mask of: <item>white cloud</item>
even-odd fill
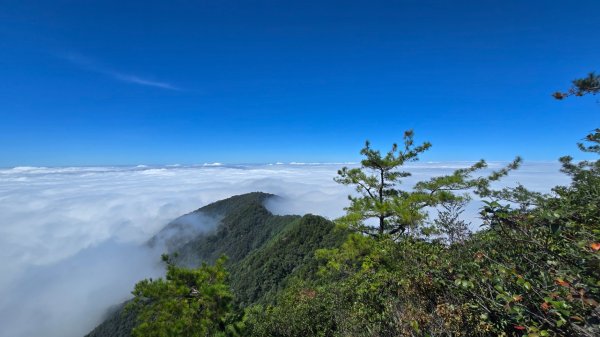
[[[170,83],[150,79],[131,74],[118,71],[102,65],[98,62],[95,61],[80,54],[72,53],[67,53],[65,54],[60,54],[59,57],[68,61],[86,70],[109,76],[116,80],[123,82],[152,87],[163,89],[178,91],[182,89]]]
[[[121,81],[140,85],[172,90],[180,90],[179,88],[173,85],[166,82],[162,82],[143,78],[133,75],[121,73],[113,71],[106,72],[116,79]]]
[[[342,164],[279,164],[277,165],[247,166],[172,166],[150,167],[141,165],[136,167],[67,167],[63,168],[21,167],[0,170],[0,288],[0,315],[3,319],[3,331],[12,337],[33,336],[82,336],[98,323],[107,307],[126,298],[136,280],[160,274],[156,261],[160,252],[140,248],[142,244],[171,220],[211,202],[246,192],[261,191],[278,194],[286,198],[286,203],[269,205],[279,213],[312,213],[334,218],[342,214],[351,188],[336,184],[332,179]],[[558,173],[557,163],[529,163],[514,173],[504,184],[520,182],[536,190],[547,191],[554,185],[567,183],[567,178]],[[464,167],[469,163],[418,163],[408,168],[414,175],[405,184],[409,188],[415,181],[450,172],[455,168]],[[491,167],[502,166],[498,162]]]

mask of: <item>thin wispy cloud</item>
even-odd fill
[[[134,75],[130,75],[113,72],[112,75],[114,78],[120,80],[124,82],[147,86],[155,87],[164,89],[175,90],[181,90],[180,88],[176,87],[171,84],[164,82],[155,81],[142,78]]]
[[[179,91],[182,89],[170,83],[142,77],[132,74],[119,71],[103,65],[101,63],[77,53],[67,53],[63,54],[59,54],[58,57],[86,70],[101,74],[112,78],[118,81],[138,85],[163,89]]]

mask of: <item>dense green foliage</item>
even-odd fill
[[[218,259],[214,266],[203,265],[199,268],[193,269],[180,268],[173,264],[165,254],[164,260],[167,264],[167,271],[166,278],[157,280],[147,279],[136,284],[134,291],[134,300],[127,306],[136,311],[139,324],[131,331],[134,337],[189,336],[220,336],[237,335],[236,325],[227,323],[232,320],[233,313],[232,308],[233,296],[225,282],[227,274],[224,268],[225,258]]]
[[[130,336],[122,333],[137,324],[132,334],[140,336],[217,336],[221,335],[264,336],[568,336],[600,336],[600,159],[576,162],[569,156],[560,158],[563,172],[572,179],[569,185],[555,187],[550,194],[535,193],[522,186],[494,190],[491,184],[519,167],[520,157],[506,167],[487,176],[478,173],[486,166],[484,160],[446,176],[436,177],[405,190],[399,188],[400,179],[410,174],[399,170],[404,163],[416,160],[430,145],[413,146],[413,132],[405,133],[403,149],[395,145],[384,156],[368,144],[360,151],[365,157],[360,168],[339,170],[338,182],[356,187],[358,194],[351,197],[347,213],[334,224],[318,215],[275,217],[262,204],[271,195],[256,193],[234,197],[196,211],[220,218],[219,227],[212,233],[200,235],[176,247],[178,266],[169,262],[166,279],[142,281],[135,287],[131,310],[111,318],[90,336]],[[469,196],[468,191],[484,199],[480,214],[484,222],[481,230],[472,234],[460,216]],[[575,81],[569,93],[579,96],[598,93],[597,75]],[[595,129],[578,148],[591,155],[600,155],[600,129]],[[224,254],[231,257],[228,263],[218,257]],[[431,220],[436,208],[439,216]],[[216,263],[212,267],[202,262]],[[182,265],[200,268],[186,269]]]
[[[600,332],[600,253],[600,178],[599,161],[574,164],[563,158],[563,170],[573,178],[571,186],[555,187],[553,195],[542,195],[530,192],[522,187],[486,192],[490,199],[482,210],[486,228],[470,237],[450,245],[427,235],[393,237],[353,234],[339,248],[318,250],[317,254],[324,263],[315,280],[299,280],[282,292],[276,306],[254,307],[247,311],[245,324],[249,336],[494,336],[498,335],[559,336],[597,336]],[[519,200],[521,204],[507,203],[505,198]],[[594,149],[597,139],[588,149]]]
[[[247,305],[258,302],[265,303],[273,302],[274,295],[285,286],[287,280],[296,276],[305,278],[313,276],[318,268],[318,261],[315,256],[316,250],[323,248],[331,248],[339,246],[345,239],[346,231],[334,231],[334,223],[319,216],[307,215],[293,222],[283,231],[262,247],[254,251],[238,263],[231,266],[231,285],[241,305]]]

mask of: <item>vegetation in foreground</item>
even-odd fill
[[[307,223],[295,218],[295,225],[283,226],[261,245],[250,249],[232,265],[219,258],[214,266],[204,265],[196,269],[181,268],[167,259],[167,279],[145,280],[136,285],[129,313],[136,313],[136,326],[131,333],[135,336],[531,336],[600,336],[600,160],[576,162],[569,156],[560,158],[563,172],[572,177],[570,186],[556,186],[550,194],[533,193],[522,186],[493,190],[491,184],[519,166],[519,158],[506,167],[487,176],[477,173],[487,165],[482,161],[449,175],[418,183],[412,190],[399,190],[399,181],[410,174],[399,170],[404,163],[416,160],[429,144],[415,145],[412,132],[406,132],[402,147],[394,145],[389,153],[383,155],[366,144],[361,168],[340,170],[337,182],[357,187],[357,196],[351,197],[346,215],[337,221],[337,230],[326,220],[315,216]],[[480,210],[485,225],[479,232],[470,233],[460,214],[471,192],[485,199],[485,206]],[[553,94],[557,98],[599,93],[599,76],[592,74],[586,78],[574,81],[574,86],[565,93]],[[579,147],[582,151],[600,156],[600,129],[595,129]],[[436,208],[439,213],[436,219],[429,219],[427,209]]]

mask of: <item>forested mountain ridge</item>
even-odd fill
[[[279,197],[272,194],[256,192],[238,195],[225,199],[216,201],[191,212],[183,215],[175,219],[170,222],[148,241],[149,246],[163,245],[166,252],[171,253],[181,250],[184,245],[194,240],[201,240],[212,241],[217,240],[216,237],[224,237],[225,227],[230,225],[234,218],[244,211],[244,209],[255,207],[259,209],[264,209],[263,203],[269,199]],[[213,263],[216,258],[209,260]],[[257,214],[258,218],[262,217]]]
[[[230,198],[210,205],[199,210],[205,214],[219,214],[221,218],[214,232],[201,235],[170,251],[177,254],[176,260],[179,265],[197,266],[203,262],[212,263],[222,255],[226,255],[231,263],[235,263],[241,260],[251,251],[260,247],[300,216],[280,216],[274,215],[266,209],[263,203],[267,198],[274,198],[275,196],[262,193],[252,193]]]
[[[220,256],[228,256],[226,266],[230,273],[229,279],[232,285],[232,289],[240,305],[247,305],[260,302],[269,303],[273,301],[275,293],[292,277],[300,271],[316,270],[315,250],[322,248],[332,248],[342,243],[346,234],[342,231],[334,231],[334,226],[332,222],[316,215],[297,216],[293,215],[280,216],[274,215],[264,207],[264,202],[270,198],[279,198],[273,194],[256,192],[236,196],[215,202],[174,220],[149,241],[149,245],[156,245],[163,238],[165,233],[169,233],[169,239],[177,238],[168,242],[166,246],[175,264],[191,267],[196,267],[204,263],[215,263]],[[136,315],[131,311],[125,311],[122,306],[117,306],[106,320],[92,331],[86,337],[125,337],[131,335],[131,329],[136,325]],[[218,222],[217,226],[211,231],[200,233],[191,238],[183,237],[179,234],[191,233],[185,228],[185,218],[191,215],[198,215]]]

